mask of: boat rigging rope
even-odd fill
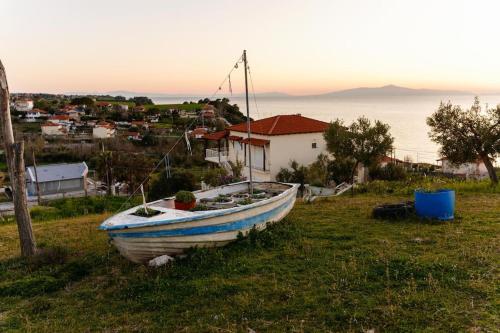
[[[140,184],[126,200],[118,209],[115,213],[117,213],[121,211],[127,203],[129,203],[130,199],[136,195],[141,188],[150,178],[155,171],[164,163],[168,160],[168,169],[170,169],[170,163],[169,155],[178,144],[187,137],[187,132],[191,127],[199,118],[194,118],[185,128],[182,134],[178,138],[172,147],[163,156],[152,170]],[[217,94],[228,79],[230,80],[230,76],[233,71],[239,67],[238,64],[242,62],[242,55],[240,55],[231,69],[228,74],[227,74],[213,94],[210,96],[209,100],[213,99]],[[170,174],[170,170],[169,170],[168,174]]]
[[[230,76],[233,71],[239,67],[238,64],[241,63],[242,63],[242,55],[240,55],[233,66],[229,72],[218,86],[217,88],[212,95],[211,95],[209,99],[211,99],[217,95],[218,93],[222,88],[222,87],[226,82],[226,81],[230,80]]]
[[[255,93],[253,81],[252,75],[250,70],[250,66],[248,66],[248,71],[250,79],[252,92],[253,97],[257,113],[257,116],[260,120],[260,112],[257,103],[256,95]]]

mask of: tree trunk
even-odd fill
[[[23,157],[24,151],[24,142],[22,141],[12,145],[14,155],[13,168],[14,180],[12,183],[13,187],[15,212],[16,219],[18,227],[18,231],[20,239],[21,251],[22,256],[31,256],[35,254],[36,250],[36,241],[32,230],[31,219],[28,208],[27,195],[26,197],[25,166]]]
[[[19,233],[22,256],[30,256],[36,253],[36,245],[27,204],[26,187],[25,169],[23,156],[24,146],[23,142],[15,144],[11,120],[10,109],[10,96],[4,68],[0,60],[0,117],[7,164],[12,186],[12,192],[15,214]]]
[[[490,179],[493,184],[498,184],[498,178],[496,174],[496,172],[493,165],[491,161],[487,155],[481,155],[482,160],[484,163],[487,169],[489,176]]]
[[[353,167],[351,174],[351,196],[354,196],[354,179],[355,173],[360,162],[356,161]]]

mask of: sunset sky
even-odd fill
[[[2,0],[0,8],[0,58],[6,67],[11,89],[15,92],[103,92],[119,90],[154,93],[190,94],[209,94],[214,91],[243,49],[247,48],[256,91],[279,91],[294,94],[319,93],[354,87],[394,84],[416,88],[432,88],[470,90],[476,92],[500,92],[500,48],[499,1],[415,0],[306,0],[300,1],[254,0],[250,1],[220,0],[203,1],[183,0]],[[236,89],[242,81],[236,73],[233,81]]]

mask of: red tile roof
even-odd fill
[[[95,105],[99,107],[107,107],[112,106],[112,104],[108,102],[104,102],[100,101],[98,102],[96,102]]]
[[[228,133],[226,133],[228,132],[224,130],[222,131],[206,134],[202,137],[204,138],[202,139],[213,140],[217,141],[222,139],[226,137]]]
[[[241,141],[246,144],[246,143],[250,143],[251,145],[258,146],[265,146],[265,145],[270,143],[270,141],[268,140],[253,138],[249,138],[251,139],[246,138]]]
[[[228,139],[232,141],[239,141],[243,140],[243,137],[239,136],[228,136]]]
[[[40,126],[45,127],[51,127],[55,126],[60,127],[61,125],[49,122],[43,124]]]
[[[310,133],[323,132],[328,128],[329,123],[324,122],[302,116],[297,114],[298,115],[280,115],[251,122],[251,133],[266,135],[280,135],[297,134]],[[247,132],[247,123],[242,123],[240,124],[234,125],[227,128],[229,130],[240,132]]]
[[[195,128],[192,132],[193,135],[196,135],[205,134],[209,131],[205,128],[198,127],[200,128]]]
[[[113,124],[103,121],[96,123],[96,127],[100,127],[105,128],[112,129],[114,128]]]
[[[49,120],[68,120],[70,119],[68,115],[55,115],[51,117],[50,116]]]

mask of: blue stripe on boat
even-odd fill
[[[293,197],[286,202],[275,208],[261,214],[236,221],[228,223],[215,225],[179,229],[167,230],[162,230],[146,232],[109,233],[109,237],[136,238],[152,238],[168,236],[182,236],[206,234],[210,234],[214,233],[240,230],[249,228],[266,221],[277,215],[289,207],[293,201]]]

